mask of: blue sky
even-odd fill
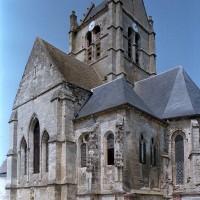
[[[74,9],[80,20],[90,4],[91,0],[61,0],[57,1],[53,0],[1,0],[0,3],[0,165],[5,158],[8,150],[9,136],[9,130],[8,121],[12,111],[12,105],[27,61],[35,39],[38,36],[60,49],[68,53],[69,16]],[[147,12],[147,14],[153,16],[154,23],[154,27],[156,34],[157,72],[162,72],[178,65],[182,65],[193,80],[200,88],[200,0],[144,0]],[[102,0],[94,0],[95,6]]]

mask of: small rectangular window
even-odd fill
[[[92,50],[91,46],[88,50],[88,60],[91,61],[92,59]]]

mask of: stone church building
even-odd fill
[[[37,37],[29,58],[14,102],[12,114],[9,121],[10,127],[10,148],[7,155],[7,187],[11,200],[123,200],[200,199],[200,91],[181,66],[157,75],[156,70],[155,37],[152,17],[147,17],[143,0],[106,0],[97,6],[91,4],[80,23],[77,22],[77,17],[74,10],[70,16],[69,51],[68,55],[41,39]]]

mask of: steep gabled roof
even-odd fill
[[[94,16],[102,10],[107,6],[107,0],[105,0],[97,6],[95,7],[93,3],[90,10],[90,7],[88,11],[90,11],[86,13],[85,18],[84,18],[82,23],[85,22]]]
[[[193,116],[200,115],[200,90],[190,78],[187,74],[182,67],[178,67],[171,70],[135,83],[135,88],[123,78],[117,79],[113,81],[93,89],[93,93],[88,101],[81,110],[78,116],[78,118],[84,117],[93,114],[112,108],[122,105],[128,104],[150,115],[160,119],[165,119],[181,117],[189,116]]]
[[[137,82],[134,89],[139,96],[158,117],[162,119],[166,119],[187,116],[200,115],[200,91],[199,89],[184,70],[181,66],[156,76]]]
[[[133,87],[134,86],[127,82],[124,78],[120,78],[108,83],[93,89],[93,93],[89,100],[82,109],[79,114],[78,117],[79,118],[103,111],[108,109],[117,107],[118,106],[128,104],[153,116],[155,116],[155,115],[145,104],[138,95],[134,92]]]
[[[61,73],[66,81],[79,86],[86,89],[90,89],[98,86],[102,84],[101,80],[93,68],[78,60],[70,56],[41,39],[36,39],[39,40],[41,44],[47,51],[53,62],[57,68]]]
[[[89,90],[102,84],[101,80],[93,68],[68,55],[41,39],[37,38],[35,42],[30,55],[18,90],[14,103],[13,108],[17,107],[37,96],[41,94],[66,81],[67,82],[85,89]]]

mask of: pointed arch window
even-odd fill
[[[176,184],[178,185],[180,185],[184,184],[184,142],[183,138],[180,134],[176,136],[175,141],[175,156],[176,172]]]
[[[86,143],[82,143],[81,146],[81,167],[86,167],[87,159],[87,148]]]
[[[27,144],[25,138],[23,138],[21,144],[21,165],[22,175],[27,175]]]
[[[157,146],[155,142],[154,138],[152,138],[151,145],[151,164],[152,166],[156,166],[157,164]]]
[[[143,164],[146,164],[146,145],[145,141],[143,137],[143,135],[141,135],[139,142],[139,162]]]
[[[40,169],[40,130],[39,121],[37,121],[34,128],[33,138],[34,144],[34,150],[33,154],[34,153],[33,157],[34,157],[33,161],[34,167],[34,173],[38,173],[40,172],[39,167]]]
[[[97,25],[97,27],[96,25],[93,31],[93,32],[95,36],[95,40],[96,54],[96,56],[97,60],[100,56],[101,49],[100,46],[100,30],[101,30],[99,25]]]
[[[87,57],[88,61],[91,61],[92,59],[92,45],[91,47],[92,41],[92,34],[89,30],[89,33],[88,31],[86,35],[87,47]]]
[[[107,138],[107,164],[109,165],[113,165],[114,163],[114,134],[112,133],[110,133]]]
[[[43,171],[48,172],[49,170],[49,134],[45,131],[42,138],[42,157],[43,167]]]
[[[135,35],[135,61],[138,65],[139,63],[139,56],[140,42],[140,37],[139,33],[136,32]]]
[[[128,57],[131,58],[132,58],[132,44],[133,30],[130,26],[128,29]]]

